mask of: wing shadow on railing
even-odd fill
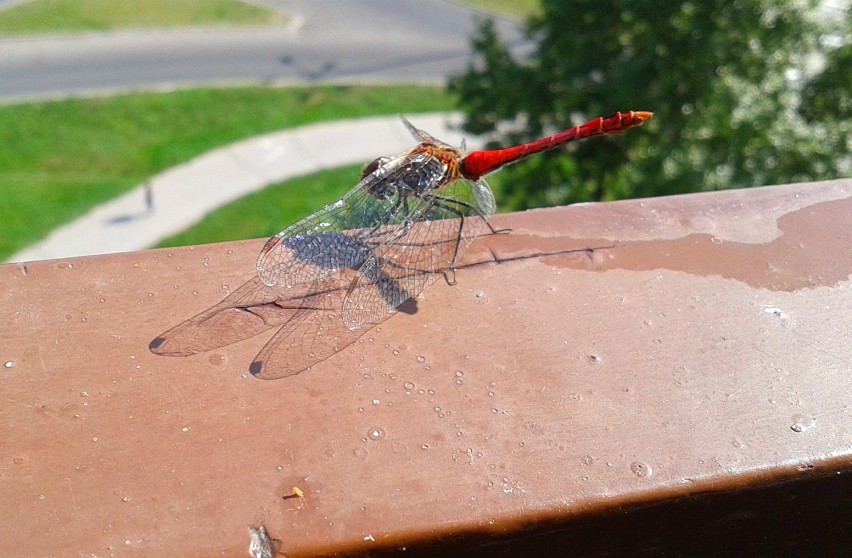
[[[341,309],[357,273],[347,269],[320,280],[287,287],[268,287],[255,276],[230,294],[218,304],[163,333],[151,341],[149,348],[153,354],[176,357],[189,356],[223,347],[255,336],[274,328],[280,328],[260,351],[250,365],[249,370],[254,376],[263,379],[276,379],[298,374],[327,359],[351,345],[367,332],[394,315],[389,314],[379,321],[353,330],[348,329],[341,318]],[[489,243],[494,239],[511,235],[493,235],[484,239],[486,256],[457,266],[456,270],[566,254],[589,254],[612,246],[567,249],[499,257]],[[409,314],[416,314],[416,299],[409,299],[396,310]],[[454,272],[449,270],[448,280]]]

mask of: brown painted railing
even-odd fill
[[[344,553],[435,555],[611,556],[632,555],[832,556],[852,548],[852,391],[852,180],[538,210],[493,218],[513,232],[476,240],[451,284],[438,280],[417,301],[378,326],[328,344],[315,336],[322,312],[305,313],[253,281],[259,241],[0,266],[0,357],[3,403],[0,407],[0,556],[245,556],[251,527],[262,524],[287,556]],[[335,293],[320,302],[333,310]]]

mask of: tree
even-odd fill
[[[580,142],[566,153],[529,159],[504,171],[502,194],[504,207],[514,209],[559,203],[671,194],[694,191],[753,186],[837,177],[848,171],[850,86],[849,45],[832,46],[826,37],[849,41],[848,16],[829,30],[815,9],[816,0],[719,0],[664,2],[636,0],[542,0],[542,14],[528,21],[527,34],[538,46],[528,61],[516,61],[501,42],[491,22],[483,22],[472,42],[478,60],[450,82],[450,90],[458,95],[467,114],[465,128],[472,133],[494,133],[512,121],[511,131],[502,133],[498,145],[527,141],[617,110],[651,110],[655,119],[623,136],[611,136]],[[813,70],[821,58],[828,62],[824,72]]]

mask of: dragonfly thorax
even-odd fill
[[[408,166],[406,172],[400,174],[394,181],[396,187],[401,195],[411,195],[420,197],[426,193],[443,185],[446,181],[448,168],[444,162],[436,158],[431,157],[421,161],[412,161]]]
[[[374,197],[381,200],[391,199],[395,196],[408,197],[422,197],[431,191],[440,187],[455,178],[446,157],[437,156],[432,145],[422,145],[403,157],[392,160],[382,157],[374,160],[363,168],[363,187]]]

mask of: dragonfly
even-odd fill
[[[541,152],[589,137],[624,132],[651,119],[654,113],[643,111],[626,111],[598,118],[536,141],[502,149],[467,152],[437,139],[403,119],[405,125],[418,143],[413,149],[395,157],[379,157],[364,167],[360,181],[343,197],[280,231],[266,242],[257,259],[257,276],[266,286],[288,288],[321,282],[344,269],[356,271],[344,295],[340,315],[349,330],[381,321],[408,299],[417,296],[434,280],[452,270],[466,247],[475,237],[498,232],[487,219],[496,209],[494,196],[484,177],[507,165]]]

